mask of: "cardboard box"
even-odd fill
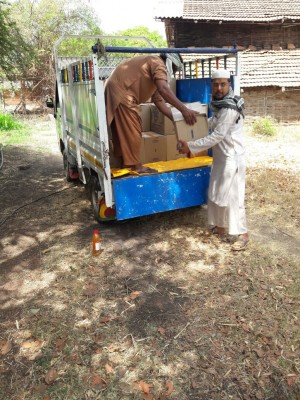
[[[175,122],[176,128],[176,135],[178,140],[191,141],[193,141],[199,139],[208,135],[208,123],[206,115],[198,115],[197,117],[197,121],[194,125],[190,126],[183,120]]]
[[[151,131],[146,132],[142,132],[141,160],[142,165],[143,164],[161,161],[166,161],[166,153],[167,155],[165,138],[164,136]]]
[[[140,104],[140,114],[142,122],[142,131],[150,131],[151,129],[150,125],[151,119],[151,108],[153,105],[153,103],[144,103]]]
[[[208,115],[208,106],[207,104],[203,104],[199,102],[193,102],[191,103],[184,103],[186,106],[187,107],[196,111],[200,113],[200,114],[204,114]]]
[[[166,160],[175,160],[180,158],[184,158],[187,156],[184,154],[180,154],[177,148],[177,143],[178,143],[176,134],[172,135],[166,135],[164,136],[166,143]]]
[[[199,139],[205,136],[207,136],[208,132],[208,124],[207,115],[202,111],[204,110],[200,102],[194,103],[188,103],[185,105],[189,108],[199,112],[196,123],[192,126],[188,125],[185,121],[181,113],[177,109],[173,107],[171,108],[175,124],[177,138],[178,140],[191,141]]]
[[[152,105],[151,110],[151,122],[150,126],[152,131],[157,133],[163,135],[175,134],[175,126],[173,122],[162,113],[159,111],[155,105]]]

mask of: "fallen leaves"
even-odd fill
[[[173,393],[174,389],[173,383],[170,381],[166,381],[165,385],[166,391],[161,395],[161,399],[163,399],[162,395],[163,396],[165,397],[165,398],[169,396]]]
[[[154,400],[153,394],[151,392],[152,385],[149,384],[143,381],[133,382],[133,387],[137,390],[142,392],[142,399],[145,400]]]
[[[288,374],[286,378],[288,386],[293,386],[297,383],[299,379],[297,375],[295,374]]]
[[[88,283],[82,292],[83,295],[88,297],[92,297],[98,294],[99,290],[97,286],[93,283],[92,282]]]
[[[59,340],[58,338],[55,345],[56,349],[57,352],[61,352],[64,348],[66,344],[66,339],[59,338]]]
[[[174,387],[172,382],[170,381],[166,381],[163,386],[163,389],[158,394],[154,395],[153,391],[154,391],[153,385],[142,380],[140,381],[132,383],[136,390],[141,391],[142,393],[142,399],[145,400],[164,400],[168,398],[174,391]]]
[[[20,349],[21,352],[23,356],[32,361],[37,359],[41,357],[42,356],[42,352],[41,350],[44,345],[44,341],[40,340],[29,340],[31,341],[26,341],[21,344]]]
[[[106,381],[101,375],[97,374],[92,374],[90,375],[85,375],[83,378],[83,379],[87,384],[91,386],[95,389],[100,390],[106,387],[107,383]]]
[[[114,372],[113,368],[110,364],[106,363],[108,364],[105,364],[105,369],[108,374],[113,374]]]
[[[246,332],[253,332],[254,328],[253,330],[253,324],[250,320],[249,324],[248,322],[245,322],[241,323],[241,325],[242,329]]]
[[[92,386],[98,389],[100,389],[106,386],[106,381],[99,375],[95,375],[92,377],[91,384]]]
[[[142,292],[140,291],[134,291],[132,292],[127,296],[125,297],[124,298],[125,301],[130,301],[134,300],[142,294]]]
[[[9,353],[12,348],[12,346],[11,342],[3,340],[0,340],[0,354],[3,355],[7,355],[5,354]]]
[[[164,336],[166,332],[166,329],[161,327],[160,326],[157,330],[160,334]]]
[[[141,389],[145,394],[149,394],[151,389],[151,386],[153,385],[148,384],[143,381],[141,381],[140,380],[139,385]]]
[[[22,343],[21,346],[21,348],[26,349],[40,349],[43,345],[44,342],[40,340],[30,340],[32,341],[27,341]]]
[[[115,317],[107,316],[103,316],[99,318],[99,322],[103,324],[105,324],[113,320],[114,318]]]
[[[47,372],[47,373],[45,377],[45,383],[46,381],[47,385],[49,385],[54,382],[57,378],[58,375],[56,369],[52,368]]]

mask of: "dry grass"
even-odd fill
[[[197,207],[100,227],[104,250],[100,257],[91,257],[91,235],[94,225],[83,187],[76,187],[27,210],[26,215],[17,215],[1,240],[9,257],[2,301],[0,349],[3,353],[1,364],[0,400],[61,400],[96,399],[119,400],[140,399],[152,400],[230,400],[295,400],[300,398],[299,253],[292,243],[299,243],[299,210],[295,200],[300,198],[298,176],[284,161],[285,168],[269,168],[253,159],[248,169],[247,208],[253,238],[248,249],[241,253],[233,254],[228,244],[206,234],[206,209]],[[28,246],[16,257],[12,240],[21,223],[27,221],[23,239],[28,239]],[[266,140],[249,136],[254,155]],[[12,290],[13,279],[22,276],[22,282]],[[272,230],[272,243],[277,246],[270,248],[269,232],[264,230],[265,226]],[[64,207],[71,203],[77,207]]]

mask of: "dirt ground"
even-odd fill
[[[233,254],[228,244],[206,234],[206,206],[198,207],[125,221],[99,225],[93,218],[85,187],[79,183],[66,183],[61,158],[57,145],[54,123],[47,115],[34,120],[35,132],[28,142],[4,148],[4,164],[0,174],[1,195],[0,226],[0,348],[0,400],[71,399],[223,400],[231,399],[300,400],[300,337],[299,210],[300,184],[299,138],[265,139],[247,135],[248,160],[247,183],[247,214],[251,240],[248,250]],[[91,256],[91,236],[95,228],[100,230],[104,252],[97,258]]]

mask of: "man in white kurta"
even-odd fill
[[[213,152],[213,163],[209,186],[208,201],[208,224],[213,227],[211,231],[215,234],[224,234],[227,230],[229,235],[236,236],[237,240],[232,246],[232,250],[241,250],[245,248],[249,240],[247,228],[244,202],[245,192],[245,151],[243,133],[243,121],[244,117],[235,105],[233,98],[234,94],[230,86],[230,73],[226,70],[217,70],[212,75],[212,101],[210,105],[214,115],[210,118],[209,123],[211,133],[206,137],[193,141],[188,142],[180,141],[181,153],[196,153],[211,148]]]

